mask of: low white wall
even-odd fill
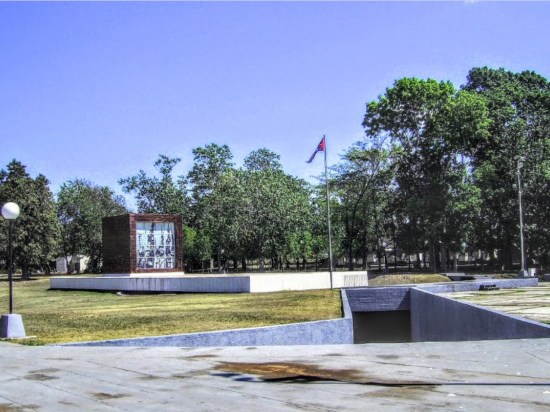
[[[50,288],[54,289],[81,290],[101,290],[124,291],[149,292],[195,292],[199,293],[203,292],[214,293],[246,293],[250,291],[250,283],[248,277],[224,277],[220,276],[212,277],[177,277],[155,278],[149,277],[96,277],[90,278],[74,277],[50,278]]]
[[[250,284],[251,292],[268,292],[284,290],[307,290],[330,289],[330,272],[299,272],[301,273],[257,274],[250,275]],[[367,271],[359,271],[355,272],[333,272],[333,278],[332,280],[333,288],[368,286],[368,276]]]
[[[136,276],[94,277],[62,277],[49,279],[51,289],[132,291],[143,292],[180,292],[203,293],[248,293],[271,292],[285,290],[314,290],[330,288],[330,272],[309,272],[307,273],[273,273],[230,276],[232,275],[198,276],[187,275],[183,276],[153,277],[149,275],[145,277]],[[334,272],[333,277],[333,288],[368,286],[368,279],[367,272]]]

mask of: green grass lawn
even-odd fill
[[[37,337],[18,342],[31,345],[174,334],[285,324],[338,318],[342,317],[340,290],[299,291],[252,294],[156,294],[119,296],[115,293],[68,291],[49,290],[49,277],[39,277],[33,281],[14,281],[14,312],[22,315],[27,336]],[[8,283],[5,276],[0,276],[0,313],[8,313]]]

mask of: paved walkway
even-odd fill
[[[55,411],[229,411],[284,411],[406,411],[481,411],[485,412],[550,411],[550,339],[505,341],[309,346],[197,348],[124,348],[28,347],[0,342],[0,412]]]

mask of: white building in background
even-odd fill
[[[88,269],[88,265],[90,262],[90,257],[84,256],[74,255],[76,256],[58,257],[56,260],[56,268],[57,272],[61,274],[76,273],[84,273]]]

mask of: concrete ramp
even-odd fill
[[[434,341],[461,341],[515,339],[536,338],[550,338],[550,326],[537,322],[493,310],[469,303],[458,301],[423,290],[410,288],[411,339],[413,342]]]

